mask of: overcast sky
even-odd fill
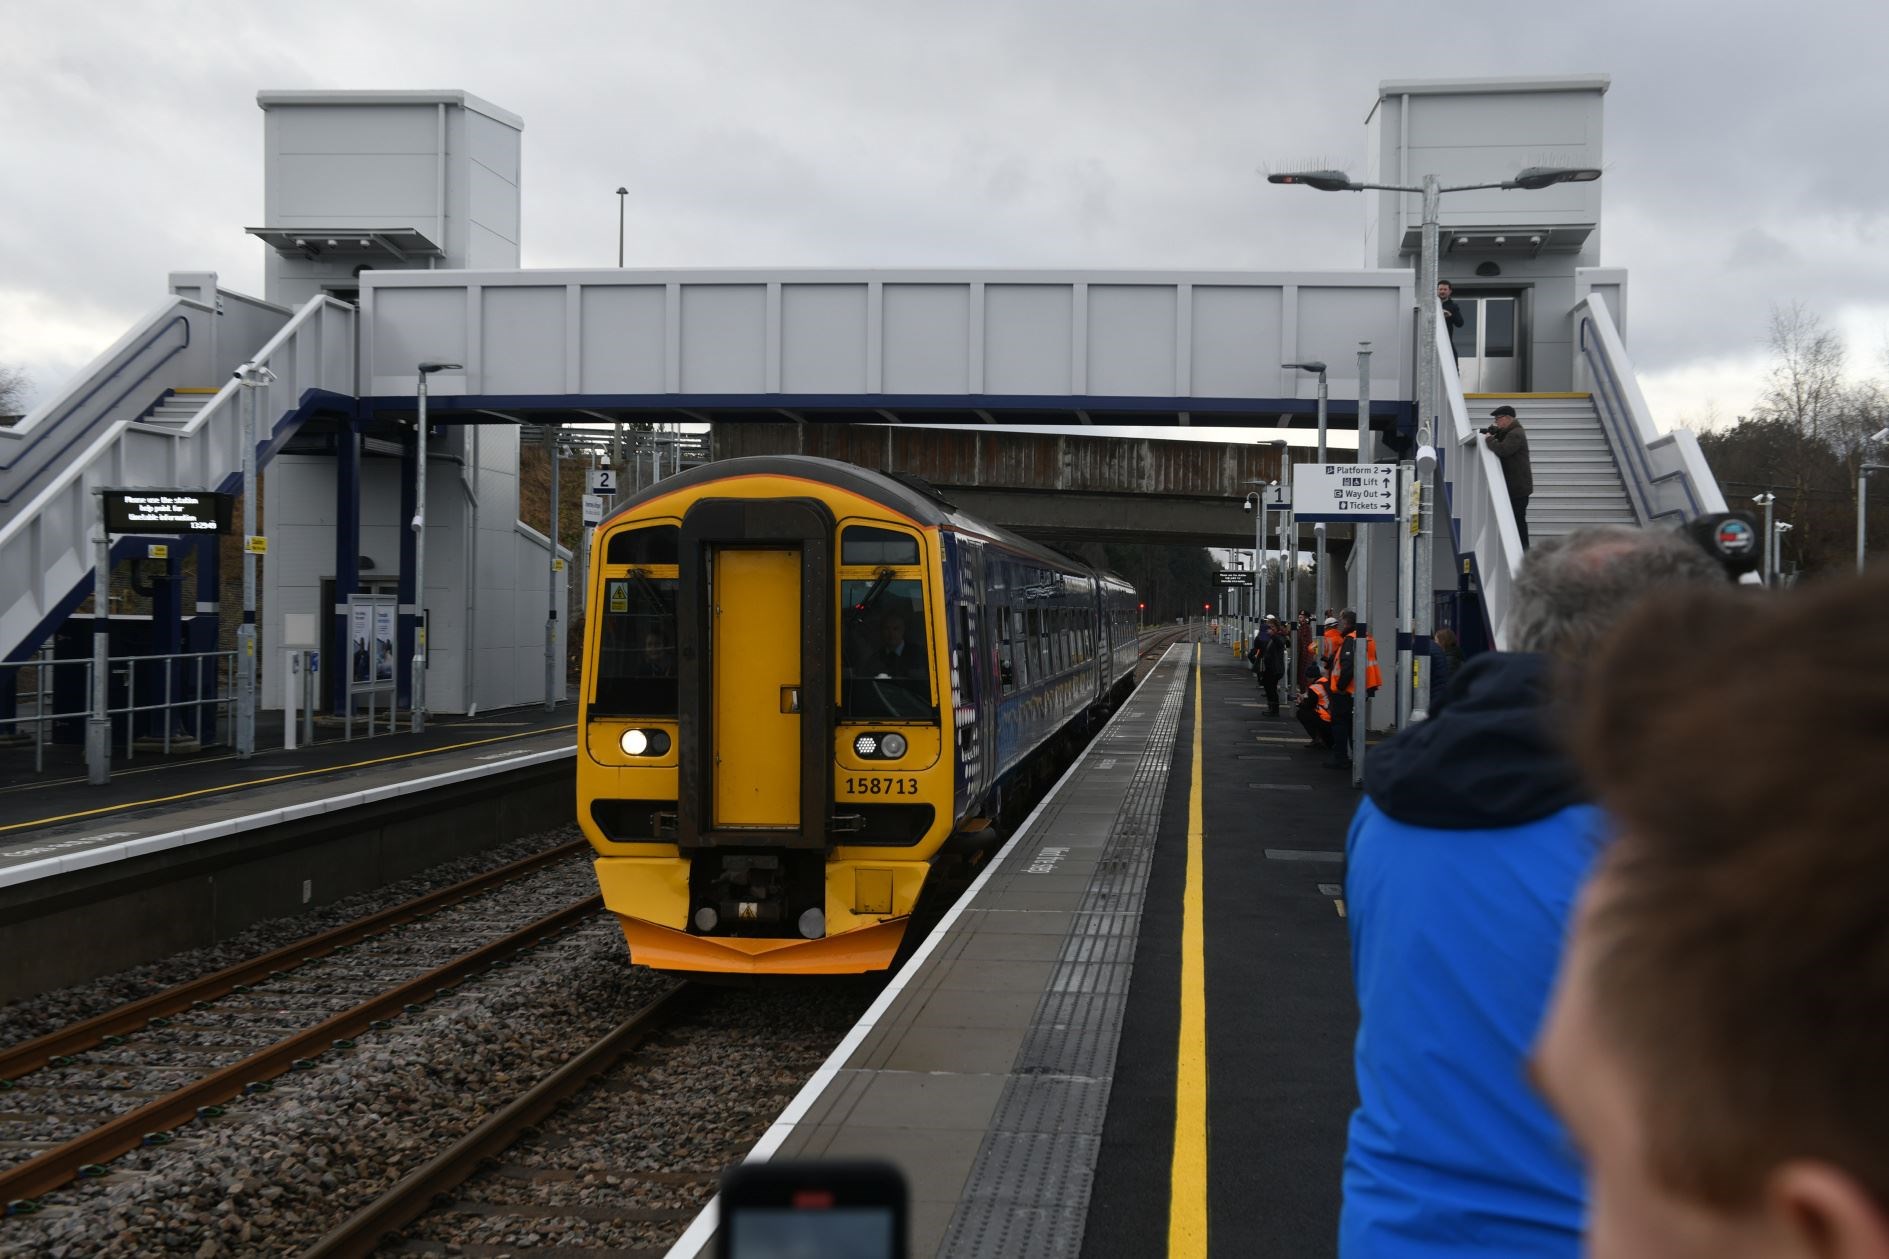
[[[241,230],[262,220],[260,88],[462,88],[523,116],[523,264],[532,267],[614,264],[618,185],[627,185],[630,265],[1318,268],[1362,266],[1362,198],[1267,186],[1254,169],[1317,162],[1364,172],[1365,117],[1380,79],[1576,72],[1612,75],[1606,106],[1602,262],[1631,269],[1631,349],[1662,425],[1745,411],[1758,388],[1769,303],[1800,300],[1846,334],[1856,375],[1880,375],[1889,328],[1889,164],[1881,161],[1889,32],[1880,0],[1810,0],[1787,6],[1743,0],[1593,0],[1580,6],[1173,0],[1083,3],[865,0],[372,3],[338,0],[300,6],[217,0],[0,0],[0,362],[26,367],[44,395],[162,298],[168,270],[215,269],[225,286],[260,294],[262,245]]]

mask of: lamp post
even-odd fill
[[[1765,516],[1764,541],[1762,556],[1762,570],[1763,584],[1769,586],[1773,584],[1775,568],[1774,558],[1776,532],[1773,526],[1773,516],[1775,497],[1773,493],[1767,491],[1752,497],[1752,502],[1763,507]]]
[[[1256,601],[1262,588],[1260,559],[1264,543],[1266,505],[1263,492],[1256,490],[1247,494],[1243,504],[1245,510],[1254,513],[1254,544],[1253,549],[1254,597]],[[1257,481],[1248,481],[1254,485],[1263,485]]]
[[[1279,462],[1278,479],[1272,483],[1276,491],[1274,505],[1278,513],[1276,528],[1279,540],[1279,604],[1271,610],[1283,619],[1289,614],[1286,605],[1286,573],[1285,562],[1289,512],[1290,486],[1288,452],[1288,443],[1283,439],[1273,439],[1268,444],[1273,450]]]
[[[1868,462],[1869,452],[1889,440],[1889,427],[1885,427],[1871,436],[1864,446],[1863,455],[1864,460],[1859,466],[1857,480],[1857,522],[1856,567],[1859,574],[1865,570],[1867,541],[1866,536],[1867,489],[1869,475],[1874,472],[1889,470],[1889,465]]]
[[[1304,361],[1284,364],[1285,368],[1314,372],[1317,377],[1317,463],[1323,465],[1327,460],[1327,420],[1328,398],[1327,365],[1322,361]],[[1329,606],[1326,567],[1326,551],[1327,527],[1324,521],[1315,522],[1315,587],[1314,596],[1315,610],[1319,616],[1323,615],[1322,609]]]
[[[625,264],[625,252],[624,248],[625,232],[625,199],[627,195],[627,187],[620,186],[616,191],[619,201],[619,236],[618,267],[622,268]]]
[[[1430,635],[1434,606],[1432,563],[1435,496],[1428,483],[1436,462],[1431,421],[1436,406],[1435,385],[1437,370],[1436,324],[1438,305],[1436,296],[1440,195],[1475,190],[1537,190],[1568,182],[1589,182],[1602,177],[1599,168],[1561,167],[1528,167],[1507,181],[1441,187],[1435,175],[1424,175],[1421,185],[1397,185],[1354,182],[1340,170],[1320,170],[1271,174],[1266,178],[1273,184],[1303,184],[1321,191],[1390,191],[1422,195],[1422,242],[1418,277],[1420,326],[1416,397],[1418,420],[1416,465],[1419,484],[1420,522],[1416,540],[1414,642],[1420,643]],[[1428,677],[1427,670],[1413,696],[1413,709],[1427,713]]]
[[[415,514],[410,523],[415,539],[413,584],[414,654],[411,664],[410,733],[424,733],[426,712],[426,667],[427,653],[424,581],[428,416],[427,412],[428,378],[436,372],[462,370],[462,364],[427,361],[418,364],[416,435],[416,481]]]
[[[1781,548],[1783,536],[1793,529],[1791,522],[1779,521],[1773,525],[1771,547],[1771,560],[1774,584],[1782,585],[1781,562]]]
[[[276,373],[252,360],[235,370],[246,404],[242,418],[241,461],[243,491],[243,621],[238,631],[239,651],[238,704],[236,730],[236,749],[239,760],[254,754],[254,726],[257,703],[256,544],[256,447],[262,401],[260,391],[276,380]]]

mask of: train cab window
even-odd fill
[[[679,562],[679,525],[658,525],[619,531],[610,537],[604,562],[608,565],[639,565],[652,566],[675,565]]]
[[[918,540],[912,535],[892,530],[854,524],[843,530],[841,537],[841,565],[892,566],[913,566],[920,563]]]
[[[674,578],[652,578],[635,571],[624,577],[609,576],[604,579],[600,612],[596,688],[590,702],[590,713],[597,715],[636,716],[673,716],[678,712],[677,683],[676,605],[678,581]]]
[[[842,581],[841,718],[926,718],[935,714],[931,699],[922,581],[882,576],[871,580],[849,579]]]

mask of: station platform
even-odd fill
[[[757,1146],[755,1159],[886,1158],[903,1168],[911,1193],[911,1255],[1075,1255],[1105,1257],[1222,1252],[1303,1259],[1335,1252],[1346,1119],[1356,1102],[1349,1056],[1356,1023],[1342,901],[1343,839],[1358,793],[1313,750],[1288,709],[1268,719],[1250,671],[1224,645],[1181,643],[1171,650],[927,940]],[[713,1206],[670,1250],[671,1259],[713,1253]]]
[[[220,939],[258,920],[324,904],[487,846],[568,823],[572,817],[575,704],[537,705],[460,717],[430,717],[426,732],[327,739],[292,750],[261,749],[246,760],[227,754],[136,761],[96,787],[79,775],[14,781],[0,790],[0,1002]],[[100,922],[116,922],[122,930],[101,933]]]

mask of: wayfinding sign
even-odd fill
[[[1217,570],[1216,584],[1220,586],[1250,588],[1254,586],[1254,573],[1250,570]]]
[[[176,489],[151,489],[147,490],[108,490],[101,493],[107,532],[120,534],[232,534],[232,497],[226,494]]]
[[[599,494],[586,493],[582,497],[582,523],[586,525],[595,525],[600,523],[603,516],[604,498]]]
[[[1398,520],[1396,496],[1397,464],[1312,464],[1300,463],[1293,466],[1293,495],[1295,520],[1318,522],[1377,522]]]
[[[587,473],[587,488],[594,494],[612,496],[618,492],[615,468],[602,467],[589,469]]]

